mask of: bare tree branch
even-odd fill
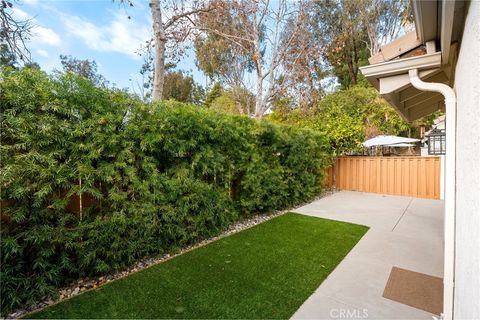
[[[31,55],[29,50],[26,45],[26,42],[30,41],[32,29],[35,27],[32,19],[20,20],[15,18],[12,13],[13,7],[13,0],[0,0],[0,43],[7,45],[9,51],[19,60],[25,62],[31,62]]]
[[[215,9],[213,6],[210,6],[206,8],[201,8],[188,11],[172,16],[164,25],[164,29],[166,30],[178,21],[183,18],[189,17],[196,14],[209,12]]]

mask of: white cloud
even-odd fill
[[[19,20],[30,20],[33,26],[31,30],[32,36],[32,41],[41,44],[46,44],[54,46],[61,46],[61,41],[59,36],[56,32],[49,28],[44,27],[38,24],[37,20],[26,12],[18,8],[13,8],[12,11],[15,18]]]
[[[99,26],[86,19],[76,16],[69,16],[65,15],[62,19],[67,31],[69,33],[82,40],[87,47],[95,51],[108,52],[116,52],[125,54],[133,58],[139,58],[135,52],[140,46],[144,42],[151,36],[150,27],[129,19],[124,15],[117,13],[114,14],[111,22],[106,25]]]
[[[38,4],[38,0],[23,0],[22,2],[28,5],[33,6],[37,5]]]
[[[36,37],[35,40],[39,43],[43,43],[54,46],[59,46],[61,45],[61,41],[59,35],[51,29],[40,26],[36,26],[33,30],[32,34],[33,33]]]
[[[36,50],[37,54],[43,57],[47,58],[49,57],[49,53],[45,50],[41,49],[37,49],[39,50]]]

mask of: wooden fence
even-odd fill
[[[340,157],[336,159],[336,164],[333,169],[328,169],[325,181],[325,185],[331,187],[335,186],[337,189],[407,196],[436,199],[440,199],[440,157],[421,157],[417,156],[407,157],[352,157]]]

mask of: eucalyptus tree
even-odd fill
[[[175,71],[170,71],[166,73],[165,78],[163,90],[164,99],[173,99],[177,101],[184,102],[192,103],[196,105],[200,105],[204,103],[205,94],[204,90],[200,85],[196,83],[191,75],[187,73],[180,70]]]
[[[230,89],[231,96],[235,102],[237,111],[241,114],[245,113],[244,97],[242,93],[249,87],[246,81],[246,74],[252,72],[254,66],[251,57],[252,46],[247,41],[237,40],[240,45],[232,45],[231,41],[225,37],[209,30],[213,30],[222,29],[222,33],[233,34],[239,29],[243,27],[243,21],[236,11],[228,10],[221,1],[211,1],[210,5],[217,9],[210,14],[202,14],[198,16],[197,25],[201,29],[206,30],[206,32],[200,33],[194,42],[196,54],[196,64],[211,80],[216,81],[218,91],[219,82]]]
[[[377,53],[380,49],[380,47],[390,42],[399,36],[401,33],[413,30],[413,14],[411,5],[411,1],[406,0],[390,1],[382,0],[368,0],[366,3],[361,15],[369,41],[366,44],[371,56]]]
[[[215,11],[200,13],[197,28],[209,35],[197,52],[202,52],[206,56],[199,59],[199,65],[206,70],[210,69],[226,78],[233,74],[238,79],[243,77],[237,70],[251,70],[254,78],[255,108],[254,116],[261,119],[270,107],[272,101],[291,83],[283,80],[291,74],[284,69],[287,65],[283,63],[292,52],[292,48],[298,45],[297,39],[304,30],[310,1],[299,1],[295,2],[284,0],[272,2],[268,0],[212,0],[210,4],[215,4]],[[204,64],[202,59],[208,59],[216,56],[220,56],[218,69],[213,68],[211,63]],[[308,50],[300,50],[296,53],[299,59],[307,54]],[[221,46],[212,45],[216,43]]]
[[[318,44],[313,32],[315,27],[314,20],[315,16],[312,9],[314,5],[313,1],[303,3],[304,9],[297,14],[303,15],[298,18],[294,16],[288,19],[282,34],[282,42],[281,46],[285,47],[285,55],[281,62],[281,71],[280,75],[277,79],[279,90],[276,97],[288,103],[295,108],[300,108],[305,111],[313,107],[324,95],[323,82],[328,75],[328,68],[322,56],[322,49]],[[298,20],[302,22],[298,25]]]
[[[197,0],[188,2],[171,0],[171,1],[150,0],[149,4],[151,11],[153,26],[153,45],[155,50],[154,61],[154,75],[152,91],[152,100],[154,101],[163,99],[163,92],[165,76],[165,63],[167,55],[173,60],[178,59],[184,52],[183,44],[187,42],[195,32],[195,28],[193,23],[194,15],[212,10],[204,1]]]
[[[16,56],[10,50],[7,44],[1,43],[0,46],[0,67],[7,67],[5,66],[11,67],[15,67],[16,61]]]
[[[30,62],[30,52],[26,44],[30,40],[34,26],[32,19],[20,19],[14,15],[13,8],[14,4],[14,0],[0,0],[0,43],[2,46],[2,52],[8,52],[13,58],[9,61],[20,62]]]
[[[403,32],[411,28],[411,8],[408,0],[391,1],[385,0],[326,0],[314,2],[313,12],[315,16],[315,25],[313,31],[324,57],[333,68],[333,72],[337,77],[343,88],[359,83],[359,67],[368,63],[368,57],[378,52],[381,46],[396,38]]]
[[[96,86],[101,86],[105,87],[108,86],[108,82],[105,77],[98,72],[98,67],[96,61],[92,60],[84,59],[80,59],[70,56],[64,55],[60,55],[60,61],[64,72],[71,72],[88,79],[92,81]]]

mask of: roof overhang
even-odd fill
[[[427,70],[441,67],[441,52],[437,52],[431,54],[396,60],[370,65],[361,68],[363,75],[379,90],[379,84],[382,78],[404,74],[408,74],[408,70],[412,69]]]
[[[434,1],[424,0],[413,0],[413,6],[415,19],[416,31],[407,34],[395,40],[381,48],[380,52],[369,59],[371,65],[360,68],[361,72],[393,107],[408,121],[412,121],[436,111],[444,109],[443,97],[440,93],[425,92],[415,89],[410,82],[408,71],[414,69],[419,70],[419,76],[423,81],[444,83],[453,86],[454,70],[458,49],[458,45],[463,29],[465,1],[441,0]],[[438,46],[440,50],[436,50]]]

